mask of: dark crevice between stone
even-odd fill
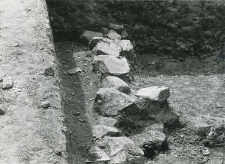
[[[57,43],[56,41],[55,45],[56,49],[56,53],[58,61],[61,81],[62,103],[64,111],[65,117],[65,121],[64,123],[67,128],[66,135],[67,146],[67,150],[69,154],[68,161],[71,164],[84,164],[86,159],[90,159],[91,155],[89,152],[90,149],[93,144],[92,137],[92,133],[90,125],[89,125],[86,117],[84,91],[83,91],[81,82],[77,74],[69,75],[65,73],[66,70],[74,68],[76,65],[72,57],[72,53],[68,53],[68,49],[72,47],[71,45],[67,45],[67,43]],[[76,115],[77,111],[81,114]],[[70,52],[74,52],[71,49]]]

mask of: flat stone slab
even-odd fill
[[[110,43],[110,44],[103,42],[99,42],[95,47],[93,50],[93,52],[97,55],[108,55],[118,57],[120,56],[120,52],[122,51],[122,48],[116,44],[114,43]]]
[[[98,119],[98,124],[102,125],[111,126],[112,127],[116,125],[117,121],[116,119],[109,117],[105,117],[99,116]]]
[[[121,133],[117,128],[104,125],[95,125],[92,130],[93,136],[99,139],[100,138],[104,137],[105,136],[120,136],[121,134]]]
[[[130,88],[126,82],[125,82],[121,79],[117,77],[113,76],[108,76],[102,80],[102,87],[105,88],[113,88],[119,91],[127,94],[131,92]]]
[[[80,39],[81,41],[87,44],[90,42],[93,37],[103,37],[103,34],[100,32],[86,31],[85,31],[81,34]]]
[[[104,116],[114,116],[118,115],[119,111],[121,111],[125,108],[133,104],[135,100],[135,99],[115,89],[111,88],[100,88],[96,95],[94,107],[97,113]]]
[[[151,86],[153,87],[143,88],[137,91],[137,93],[135,95],[140,98],[148,99],[152,101],[156,101],[160,102],[164,101],[169,98],[170,94],[170,91],[168,87],[164,86]]]
[[[94,56],[94,63],[93,63],[95,71],[96,70],[98,70],[103,74],[109,73],[108,74],[117,76],[124,75],[128,74],[130,72],[130,68],[127,59],[123,57],[117,58],[113,56],[105,55],[97,55],[99,56]]]
[[[124,29],[124,25],[115,24],[113,23],[109,23],[109,25],[108,25],[110,29],[117,30],[123,30]]]

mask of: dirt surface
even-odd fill
[[[61,89],[63,92],[63,101],[62,99],[64,109],[65,117],[65,125],[67,128],[66,136],[67,142],[67,148],[69,155],[68,162],[71,164],[85,164],[86,159],[90,159],[89,149],[93,144],[92,137],[92,133],[90,125],[86,115],[86,103],[87,101],[85,96],[86,94],[86,85],[89,81],[82,83],[82,75],[84,75],[84,72],[80,73],[80,72],[69,75],[67,71],[77,67],[78,65],[77,61],[74,60],[73,55],[77,55],[72,53],[81,51],[84,49],[82,45],[78,45],[74,43],[66,42],[59,43],[55,43],[56,48],[56,52],[59,62],[59,66],[61,81]],[[85,74],[85,77],[88,78],[89,76]],[[89,95],[92,93],[87,93]],[[94,89],[93,92],[95,95]]]
[[[66,150],[66,140],[62,130],[63,125],[62,121],[64,116],[62,111],[60,93],[58,83],[58,75],[54,53],[54,49],[46,5],[44,0],[31,0],[27,1],[21,0],[1,0],[0,5],[0,73],[1,78],[11,77],[15,83],[12,89],[2,90],[2,83],[0,83],[0,107],[6,111],[5,115],[0,115],[0,163],[3,164],[65,164],[67,163],[63,155]],[[55,72],[55,76],[44,76],[45,69],[51,67]],[[42,101],[48,101],[51,105],[46,109],[41,107]]]

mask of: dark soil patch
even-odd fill
[[[65,43],[55,43],[56,49],[56,53],[58,58],[59,64],[61,83],[61,88],[63,96],[62,95],[63,101],[62,99],[64,109],[65,117],[65,125],[67,128],[66,136],[67,142],[67,148],[69,155],[69,164],[83,164],[87,158],[90,158],[89,150],[93,143],[92,140],[92,135],[91,128],[85,115],[86,114],[85,107],[85,100],[84,93],[80,79],[78,74],[74,74],[72,75],[66,74],[66,70],[76,67],[76,64],[73,59],[72,54],[74,47]]]

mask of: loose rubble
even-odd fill
[[[96,159],[88,159],[86,163],[96,162],[112,164],[138,163],[142,164],[144,157],[152,157],[158,154],[158,152],[168,149],[168,145],[166,136],[164,133],[164,124],[169,120],[176,118],[177,115],[173,113],[167,101],[170,95],[170,91],[168,87],[162,86],[153,86],[137,90],[135,94],[131,90],[129,86],[125,81],[121,79],[129,75],[130,71],[130,65],[127,59],[129,59],[129,62],[134,60],[134,48],[130,40],[121,39],[128,37],[123,25],[119,25],[110,23],[108,28],[102,29],[104,36],[101,34],[89,31],[82,34],[81,38],[85,38],[85,40],[90,42],[88,46],[91,51],[92,49],[93,61],[93,70],[102,73],[101,88],[97,91],[93,107],[93,112],[97,117],[92,128],[93,138],[95,138],[97,146],[94,146],[90,151],[96,155]],[[123,135],[129,136],[124,138]]]
[[[84,31],[80,37],[80,40],[85,43],[88,44],[91,40],[93,37],[103,37],[103,34],[99,32],[88,31]]]

